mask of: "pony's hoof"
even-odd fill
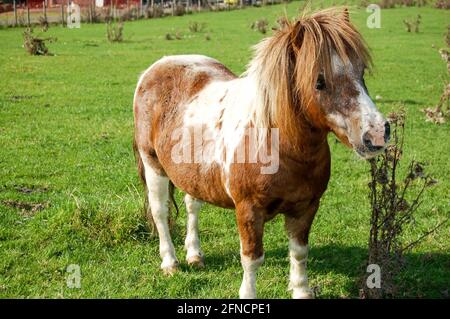
[[[294,289],[293,292],[293,296],[292,294],[293,299],[314,299],[315,297],[315,295],[313,291],[309,289],[305,290],[306,289]]]
[[[204,260],[205,259],[201,256],[191,256],[193,257],[189,257],[187,260],[188,265],[193,267],[198,268],[200,269],[205,267]]]
[[[163,274],[166,276],[170,277],[174,275],[178,270],[178,265],[173,265],[171,266],[170,266],[162,268]]]

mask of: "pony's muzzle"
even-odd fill
[[[389,122],[386,121],[384,124],[384,130],[371,129],[364,133],[362,139],[364,147],[370,152],[377,152],[383,149],[390,138],[390,126]]]

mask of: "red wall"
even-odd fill
[[[128,3],[130,6],[133,5],[139,5],[141,0],[104,0],[104,6],[108,6],[112,3],[118,7],[126,7]],[[69,2],[69,0],[47,0],[48,6],[50,7],[55,6],[59,6],[63,2],[66,6]],[[42,6],[43,0],[28,0],[28,1],[30,8],[41,8]],[[85,7],[94,2],[96,1],[94,0],[73,0],[73,2],[77,4],[81,7]]]

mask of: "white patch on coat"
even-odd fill
[[[242,283],[239,292],[240,299],[256,299],[256,274],[258,269],[262,264],[264,260],[264,255],[254,260],[249,257],[244,255],[241,252],[241,263],[244,271]]]
[[[290,270],[289,283],[289,289],[292,290],[292,295],[294,299],[312,298],[313,295],[308,285],[308,279],[306,269],[307,260],[308,252],[308,246],[298,244],[297,240],[290,238],[289,241]]]
[[[183,126],[189,128],[200,128],[204,138],[209,142],[207,147],[202,146],[202,163],[215,163],[219,165],[225,178],[224,187],[228,195],[232,198],[229,177],[231,164],[234,162],[234,156],[235,152],[246,132],[246,127],[250,121],[251,114],[250,109],[251,104],[254,103],[254,91],[253,83],[247,78],[239,78],[229,81],[214,81],[208,84],[187,107],[184,117]],[[203,165],[203,169],[209,169],[209,165]]]
[[[361,84],[357,81],[354,82],[355,86],[359,93],[357,101],[358,102],[361,118],[362,134],[368,131],[373,127],[377,128],[381,128],[384,134],[384,125],[385,121],[383,116],[377,109],[372,99],[368,95]]]
[[[203,253],[200,247],[199,231],[198,222],[198,214],[202,206],[203,202],[194,198],[188,194],[185,197],[185,201],[187,213],[187,232],[185,242],[185,248],[187,252],[186,257],[186,261],[196,256],[203,257]]]
[[[172,242],[168,222],[169,206],[168,208],[169,200],[169,179],[164,176],[158,175],[156,171],[152,168],[144,152],[139,151],[143,162],[146,182],[148,193],[148,199],[153,219],[157,229],[159,237],[160,245],[159,244],[160,255],[162,259],[161,268],[169,270],[176,267],[178,263],[175,252],[174,246]]]
[[[380,133],[384,135],[384,125],[385,121],[383,116],[377,109],[374,103],[367,93],[356,74],[352,64],[345,64],[337,54],[332,54],[332,66],[334,74],[343,74],[345,73],[354,78],[353,83],[359,94],[356,100],[357,108],[352,114],[352,118],[359,118],[358,122],[360,127],[357,129],[353,127],[350,122],[351,118],[346,118],[340,113],[331,113],[326,116],[329,122],[333,123],[335,126],[334,130],[338,133],[347,137],[352,146],[356,149],[363,145],[363,134],[374,128]]]

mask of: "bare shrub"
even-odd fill
[[[395,6],[395,0],[381,0],[379,3],[380,8],[384,9],[388,9],[396,7]]]
[[[438,104],[434,107],[430,107],[420,110],[425,113],[426,119],[427,122],[431,122],[435,124],[442,124],[450,119],[450,83],[446,80],[444,80],[444,87],[443,92],[439,100]],[[450,75],[450,54],[448,50],[443,48],[438,50],[439,53],[442,59],[447,65],[447,70]],[[450,47],[450,25],[447,28],[447,33],[445,37],[445,41],[448,47]]]
[[[58,39],[52,37],[46,38],[40,38],[36,36],[33,35],[33,30],[32,28],[28,28],[24,31],[23,35],[24,41],[24,47],[29,54],[32,55],[52,55],[49,51],[46,45],[46,41],[47,42],[51,43],[56,41]]]
[[[41,27],[43,32],[44,32],[48,31],[49,27],[49,22],[46,16],[40,16],[38,20],[38,23]]]
[[[447,47],[450,47],[450,25],[448,25],[447,28],[447,32],[445,38],[445,40]],[[450,68],[449,71],[450,73]]]
[[[408,19],[403,20],[404,25],[405,25],[407,33],[408,32],[413,32],[418,33],[421,20],[421,16],[419,15],[417,15],[415,19],[416,20],[406,20]]]
[[[107,27],[107,38],[109,42],[122,42],[123,40],[123,32],[124,26],[123,22],[119,22],[115,23],[110,21],[106,23]]]
[[[435,8],[439,9],[443,9],[447,10],[450,9],[450,1],[448,0],[437,0],[434,5]]]
[[[164,16],[164,11],[162,6],[160,5],[154,5],[153,8],[150,6],[148,6],[146,11],[145,13],[145,17],[148,18],[159,18]]]
[[[174,15],[177,16],[182,16],[186,14],[186,10],[184,6],[180,4],[176,4],[178,5],[175,5],[174,10]]]
[[[378,4],[381,8],[385,9],[394,8],[397,6],[414,7],[421,7],[426,5],[427,4],[427,0],[381,0]],[[365,0],[361,0],[360,6],[364,6],[364,4],[368,4],[370,3]]]
[[[422,235],[415,242],[405,243],[402,237],[404,230],[414,222],[415,214],[422,202],[422,196],[426,189],[438,182],[424,172],[424,164],[413,160],[409,165],[406,177],[402,180],[397,176],[403,152],[405,119],[404,111],[389,114],[389,120],[393,128],[392,141],[383,154],[370,161],[371,169],[371,180],[369,184],[369,195],[371,207],[371,215],[368,254],[368,265],[375,264],[381,268],[382,283],[380,288],[368,288],[364,277],[361,292],[361,298],[378,298],[395,297],[399,288],[396,282],[396,278],[404,264],[404,253],[422,241],[425,237],[434,232],[448,220],[440,223],[435,227]]]
[[[200,23],[196,21],[189,23],[189,28],[190,32],[195,33],[202,32],[206,27],[206,23]]]
[[[88,23],[97,23],[101,22],[102,18],[102,11],[97,10],[95,5],[91,2],[88,6],[81,9],[82,16],[81,17],[81,21]],[[107,8],[103,8],[104,11]],[[106,10],[110,11],[110,8]]]
[[[103,7],[99,13],[99,18],[98,16],[99,21],[98,22],[104,21],[106,23],[110,22],[114,20],[113,14],[111,9],[107,7]]]
[[[276,26],[272,27],[272,30],[282,30],[289,25],[289,21],[287,17],[283,16],[280,16],[276,21]]]
[[[262,33],[263,34],[267,33],[267,28],[269,24],[267,19],[263,18],[265,19],[260,19],[256,21],[251,25],[251,29],[256,30]]]
[[[139,11],[137,7],[130,7],[129,9],[125,9],[125,11],[121,14],[120,19],[122,21],[130,21],[135,20],[139,18]]]

